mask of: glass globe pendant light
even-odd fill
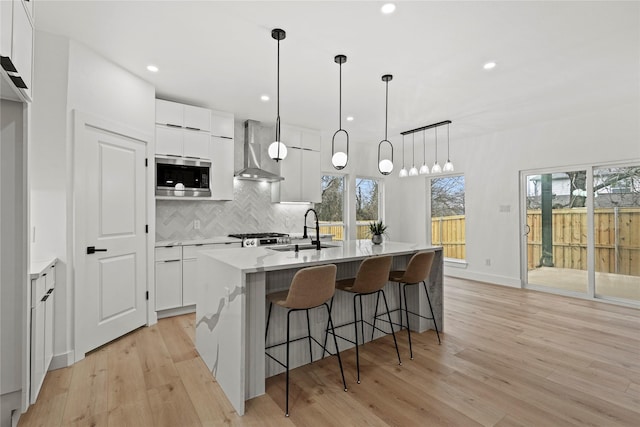
[[[406,168],[405,167],[405,141],[404,136],[403,134],[402,145],[402,168],[399,173],[399,178],[403,178],[408,176],[408,173]]]
[[[452,172],[454,171],[454,167],[451,161],[450,162],[449,149],[449,124],[447,124],[447,161],[444,166],[443,169],[444,172]]]
[[[279,81],[280,47],[280,41],[286,38],[286,31],[277,28],[272,30],[271,34],[273,39],[277,40],[277,113],[275,135],[275,141],[271,143],[268,149],[268,153],[269,157],[277,162],[286,158],[287,154],[287,148],[284,143],[281,142],[280,123],[279,102]]]
[[[435,132],[435,161],[431,171],[432,174],[437,174],[442,172],[442,169],[438,162],[437,151],[437,126],[434,128]]]
[[[426,163],[426,138],[425,136],[426,130],[423,130],[423,163],[419,170],[419,175],[424,175],[429,174],[429,168]]]
[[[378,169],[380,173],[384,175],[388,175],[392,172],[393,168],[393,146],[387,138],[388,122],[388,82],[392,80],[393,76],[388,74],[382,76],[382,81],[386,82],[385,110],[385,136],[384,140],[380,141],[378,148]],[[390,150],[390,158],[385,157],[381,159],[381,151],[383,143],[385,143],[389,146]]]
[[[349,141],[349,135],[347,131],[342,128],[341,123],[341,65],[347,61],[347,57],[344,55],[337,55],[334,59],[335,62],[339,64],[340,73],[339,82],[339,129],[334,134],[332,140],[332,164],[335,169],[340,170],[346,167],[348,161]],[[345,134],[346,140],[346,151],[335,151],[335,138],[341,132]]]
[[[415,134],[412,134],[412,166],[409,170],[409,176],[418,176],[418,170],[415,166]]]

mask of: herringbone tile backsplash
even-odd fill
[[[156,200],[156,240],[178,240],[201,239],[226,235],[230,233],[272,232],[279,232],[302,233],[304,223],[304,214],[311,205],[287,205],[271,203],[271,184],[253,181],[234,180],[234,201],[206,201]],[[194,222],[197,218],[200,222],[200,230],[194,229]]]

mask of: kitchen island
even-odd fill
[[[435,316],[441,331],[443,327],[442,281],[443,267],[442,248],[408,243],[387,241],[380,245],[373,245],[370,240],[354,240],[342,242],[331,242],[334,247],[295,251],[280,250],[276,247],[240,248],[201,252],[199,256],[198,286],[198,298],[196,306],[196,349],[238,413],[244,414],[245,401],[265,393],[265,378],[280,373],[283,369],[271,361],[265,362],[265,342],[266,294],[287,289],[295,272],[301,268],[331,263],[337,264],[337,279],[355,276],[361,260],[374,255],[393,255],[392,270],[404,269],[411,256],[418,251],[424,250],[437,252],[428,283]],[[353,320],[352,299],[337,291],[331,315],[335,324],[340,325]],[[269,343],[284,342],[286,310],[274,309],[271,316]],[[408,291],[409,309],[427,316],[428,308],[424,292],[417,292],[418,287],[409,287]],[[291,350],[291,368],[309,363],[309,346],[300,340]],[[323,338],[327,320],[326,311],[316,309],[312,314],[312,335]],[[385,288],[391,309],[398,306],[398,285],[390,283]],[[432,321],[414,318],[411,322],[411,329],[419,332],[433,328]],[[365,300],[364,318],[372,319],[376,299]],[[307,323],[301,319],[292,330],[293,337],[304,335]],[[353,340],[353,328],[341,328],[340,335]],[[341,352],[354,345],[339,340]],[[313,349],[313,360],[322,356],[322,349]],[[284,357],[284,345],[273,354],[277,357]],[[348,384],[354,380],[351,372],[345,372]],[[364,338],[370,340],[372,333],[370,328]],[[397,310],[394,321],[401,321]],[[375,332],[374,339],[383,335],[379,332]],[[387,328],[380,320],[380,327]]]

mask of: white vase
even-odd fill
[[[383,236],[380,234],[374,234],[371,239],[374,244],[378,245],[382,243],[383,241]]]

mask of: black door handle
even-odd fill
[[[88,246],[87,249],[86,253],[89,254],[93,254],[96,252],[107,252],[107,249],[96,249],[95,246]]]

